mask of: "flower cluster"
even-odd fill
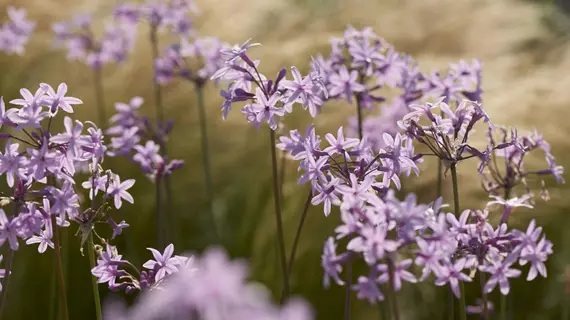
[[[326,240],[321,264],[325,272],[324,285],[329,286],[330,279],[357,292],[357,297],[373,302],[384,300],[385,291],[398,292],[404,281],[413,283],[431,278],[437,286],[449,285],[455,296],[460,297],[460,282],[470,282],[478,272],[485,283],[482,288],[483,301],[490,307],[485,295],[498,286],[503,295],[510,293],[509,279],[522,275],[521,266],[530,265],[526,280],[531,281],[539,275],[546,277],[545,261],[552,252],[552,244],[542,234],[542,229],[532,219],[526,231],[510,229],[507,224],[508,216],[515,207],[532,207],[530,189],[521,197],[513,197],[511,193],[517,185],[527,186],[527,177],[551,175],[559,182],[563,182],[563,168],[556,165],[549,146],[537,132],[519,138],[516,129],[509,130],[493,125],[482,106],[481,64],[475,60],[471,65],[463,61],[450,67],[449,73],[443,77],[436,71],[429,76],[421,74],[412,59],[398,53],[368,28],[359,31],[349,28],[342,39],[333,39],[332,52],[329,58],[318,57],[313,60],[311,76],[322,84],[321,99],[343,99],[350,103],[356,100],[359,121],[355,125],[363,138],[345,138],[342,126],[335,135],[329,133],[325,137],[329,145],[321,149],[321,140],[312,125],[304,135],[293,129],[288,136],[281,137],[278,147],[300,162],[299,185],[311,181],[313,205],[324,204],[325,216],[330,214],[332,205],[340,207],[342,224],[335,229],[336,236]],[[486,189],[494,199],[482,210],[467,210],[453,214],[441,211],[444,206],[442,197],[427,205],[417,204],[415,195],[410,194],[403,200],[397,199],[391,185],[400,190],[400,175],[419,174],[418,164],[426,156],[434,156],[456,175],[456,165],[461,161],[477,157]],[[369,108],[386,99],[377,91],[384,87],[398,87],[403,91],[389,104],[383,104],[382,115],[362,121],[361,108]],[[523,158],[526,153],[540,148],[545,152],[548,169],[532,171],[525,170]],[[359,275],[354,285],[350,274],[345,282],[341,277],[343,266],[361,258],[369,267],[368,275]],[[473,145],[472,135],[478,125],[482,125],[488,133],[489,144],[479,149]],[[498,204],[503,206],[500,223],[494,226],[489,222],[489,210]],[[414,141],[424,146],[431,153],[419,154],[414,153]],[[223,93],[228,101],[246,95],[235,89],[235,95]],[[346,250],[337,255],[337,241],[347,241]],[[234,48],[234,58],[245,54],[246,46]],[[417,276],[410,267],[415,264],[421,271]],[[421,103],[424,98],[435,99],[434,103]],[[500,142],[494,135],[496,131],[503,135]],[[504,191],[505,198],[501,198],[498,191]],[[369,125],[370,119],[379,123]],[[497,156],[505,159],[497,162]]]
[[[247,284],[247,273],[246,266],[240,261],[230,261],[224,252],[219,249],[209,249],[200,258],[195,260],[184,258],[187,262],[182,262],[179,257],[169,257],[170,270],[178,270],[161,281],[159,290],[146,290],[137,304],[128,309],[121,303],[112,304],[106,310],[105,315],[111,319],[156,319],[169,318],[182,319],[227,320],[256,319],[279,320],[306,320],[313,319],[312,313],[305,303],[299,300],[292,300],[282,307],[274,306],[270,301],[268,293],[263,291],[259,284]],[[121,265],[120,256],[114,256],[113,261],[109,265]],[[166,255],[159,256],[153,251],[156,260],[164,261]]]
[[[147,0],[144,4],[132,3],[120,3],[114,10],[114,15],[116,18],[125,19],[132,23],[136,23],[142,20],[149,24],[153,30],[158,31],[166,29],[170,29],[176,35],[183,37],[188,36],[192,34],[192,15],[199,11],[192,0]]]
[[[325,215],[329,216],[331,209],[331,204],[340,205],[339,197],[347,195],[364,200],[371,188],[380,193],[385,193],[392,183],[399,189],[401,185],[399,175],[404,174],[409,176],[412,171],[418,174],[419,170],[416,164],[422,161],[421,154],[415,154],[413,145],[407,137],[397,134],[393,137],[386,133],[383,138],[385,147],[377,150],[372,149],[366,142],[355,138],[345,138],[342,126],[338,131],[336,136],[329,133],[325,137],[329,145],[325,148],[320,147],[321,139],[316,133],[312,125],[304,137],[296,130],[292,130],[289,137],[281,136],[277,147],[289,153],[293,159],[300,161],[299,170],[303,172],[299,179],[298,184],[310,183],[314,193],[319,193],[311,200],[314,205],[323,203]]]
[[[112,137],[109,154],[111,156],[126,156],[139,164],[144,173],[150,178],[154,180],[171,174],[173,170],[180,168],[184,164],[183,160],[173,160],[169,161],[165,156],[159,154],[160,147],[166,142],[167,136],[172,128],[172,123],[170,122],[164,125],[158,124],[154,127],[151,122],[147,117],[143,117],[138,114],[138,110],[144,101],[141,97],[133,97],[128,104],[124,103],[116,103],[115,106],[117,113],[111,117],[110,121],[112,126],[105,132]],[[145,144],[139,144],[146,138]]]
[[[8,16],[10,20],[2,25],[0,28],[0,49],[6,53],[11,54],[15,53],[19,55],[23,55],[25,46],[28,42],[30,36],[35,28],[35,23],[27,19],[27,12],[25,8],[8,7],[7,10]]]
[[[319,54],[312,62],[312,73],[317,75],[327,89],[330,99],[343,99],[350,103],[356,98],[360,108],[371,110],[378,108],[378,115],[368,116],[363,120],[361,129],[368,142],[376,148],[383,147],[383,133],[394,135],[401,130],[396,124],[410,111],[409,105],[418,102],[423,98],[434,98],[445,97],[457,100],[463,97],[475,101],[481,101],[481,65],[479,61],[475,61],[470,65],[464,61],[451,65],[449,73],[442,77],[438,71],[428,75],[422,74],[412,57],[396,51],[393,47],[373,32],[371,28],[357,30],[349,26],[341,38],[331,38],[331,54],[325,58]],[[353,119],[350,123],[351,134],[359,131],[359,124]],[[395,94],[390,92],[391,99],[387,100],[383,93],[384,88],[397,89]]]
[[[67,59],[82,61],[91,67],[96,69],[100,68],[105,64],[113,61],[118,62],[125,60],[128,53],[133,49],[136,33],[136,25],[125,19],[116,19],[105,24],[103,34],[99,37],[96,36],[92,26],[92,20],[91,15],[81,14],[73,17],[72,20],[55,23],[52,28],[56,36],[56,45],[67,49]]]
[[[149,260],[142,265],[147,271],[139,271],[136,267],[126,260],[123,260],[115,247],[107,243],[105,251],[99,250],[98,254],[97,265],[90,271],[94,276],[98,278],[98,283],[107,283],[110,289],[114,291],[126,290],[124,292],[131,293],[141,290],[150,290],[158,287],[172,274],[178,272],[180,268],[185,269],[193,270],[192,260],[194,259],[182,256],[174,255],[174,246],[171,244],[166,247],[163,253],[153,248],[147,248],[153,254],[154,260]]]
[[[557,165],[549,144],[540,133],[535,130],[527,135],[519,136],[517,130],[500,127],[488,130],[487,137],[489,148],[495,150],[484,163],[484,169],[481,173],[483,180],[483,185],[486,191],[493,196],[500,197],[505,195],[504,201],[508,200],[512,192],[520,185],[524,186],[525,194],[522,196],[531,198],[532,188],[529,179],[540,178],[546,176],[552,176],[557,183],[564,183],[565,181],[562,176],[564,172],[564,168]],[[524,159],[532,152],[540,150],[544,155],[546,164],[545,169],[537,170],[527,170]],[[545,200],[550,199],[543,180],[541,180],[541,197]],[[499,146],[507,146],[503,148],[499,148]]]
[[[434,103],[416,104],[410,105],[411,110],[398,124],[405,132],[407,136],[427,147],[433,155],[440,159],[447,168],[461,161],[477,156],[481,161],[479,172],[483,170],[494,150],[500,150],[512,145],[512,142],[494,146],[494,148],[488,147],[482,151],[469,144],[469,137],[477,123],[483,121],[489,129],[494,127],[480,103],[465,100],[461,101],[454,110],[446,103],[443,96]],[[420,120],[427,120],[428,124],[422,125]]]
[[[335,238],[329,238],[325,244],[322,260],[322,265],[325,271],[324,284],[328,285],[331,277],[338,284],[343,285],[344,281],[340,277],[342,266],[351,260],[360,258],[364,260],[371,269],[367,275],[359,276],[356,284],[352,288],[360,299],[368,299],[371,303],[384,300],[384,295],[380,287],[389,283],[391,290],[399,291],[402,287],[402,281],[414,283],[428,279],[432,274],[436,285],[449,285],[456,297],[460,296],[459,282],[471,282],[477,271],[490,275],[484,286],[485,293],[491,292],[498,285],[502,294],[506,296],[509,292],[509,278],[518,277],[522,271],[514,267],[517,262],[521,266],[530,264],[527,280],[534,280],[538,274],[546,277],[546,268],[544,263],[552,252],[552,244],[541,235],[541,228],[535,226],[534,220],[530,223],[526,232],[518,230],[508,230],[506,223],[494,228],[488,221],[488,211],[465,210],[458,219],[453,214],[441,212],[441,199],[428,205],[417,204],[415,195],[409,194],[404,201],[397,200],[393,192],[389,192],[383,200],[370,192],[365,200],[359,200],[345,195],[341,207],[341,215],[343,222],[336,230],[336,241],[350,236],[345,252],[337,255]],[[415,275],[411,272],[413,263],[421,270],[421,274]]]
[[[274,80],[268,79],[258,71],[259,60],[252,61],[247,54],[247,50],[251,47],[258,46],[258,43],[250,43],[249,39],[241,45],[234,45],[233,47],[221,50],[223,64],[211,78],[229,81],[228,90],[221,90],[220,94],[225,100],[222,106],[223,119],[225,119],[234,102],[248,102],[241,110],[248,122],[258,128],[266,121],[272,130],[276,129],[280,119],[287,113],[291,113],[293,105],[298,103],[314,117],[320,109],[323,103],[321,96],[327,96],[327,91],[317,74],[313,73],[303,77],[296,67],[291,67],[291,72],[294,80],[286,80],[286,69],[281,69]],[[252,90],[255,83],[255,91]]]
[[[65,132],[55,134],[51,132],[52,121],[59,111],[73,114],[73,105],[83,103],[79,99],[66,96],[67,86],[63,83],[58,86],[57,91],[47,84],[42,83],[33,95],[28,89],[20,89],[22,97],[9,102],[17,107],[6,110],[3,100],[0,101],[0,121],[4,126],[12,128],[13,133],[3,133],[2,138],[6,140],[4,153],[0,153],[0,174],[5,175],[7,183],[13,194],[2,194],[2,207],[12,203],[11,214],[7,215],[4,209],[0,209],[0,244],[7,242],[12,250],[19,250],[19,239],[25,240],[27,244],[39,244],[38,251],[43,252],[49,247],[53,247],[52,237],[56,226],[64,227],[69,226],[71,222],[77,223],[84,238],[93,228],[93,224],[102,220],[108,222],[113,229],[114,235],[119,234],[124,227],[129,226],[123,222],[117,225],[107,213],[105,202],[112,198],[117,209],[121,207],[122,199],[133,203],[133,197],[126,191],[134,184],[134,180],[120,181],[119,176],[109,171],[103,176],[101,166],[106,150],[102,132],[93,122],[87,122],[87,133],[83,133],[84,124],[67,116],[64,119]],[[91,206],[84,211],[80,210],[80,196],[76,190],[77,173],[83,172],[86,167],[92,175],[87,182],[82,183],[83,187],[90,190]],[[95,196],[99,190],[104,192],[100,206],[96,206]]]
[[[198,85],[202,85],[213,76],[216,71],[222,67],[222,56],[220,51],[228,46],[216,38],[212,37],[194,37],[190,38],[182,38],[179,43],[166,48],[162,56],[155,61],[156,67],[156,78],[159,84],[166,84],[170,82],[175,78],[181,78],[193,82]]]

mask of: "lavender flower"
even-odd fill
[[[25,8],[17,8],[9,6],[7,10],[9,21],[0,26],[0,50],[1,50],[10,55],[14,53],[21,55],[24,53],[24,48],[35,28],[36,23],[26,19],[27,12]]]

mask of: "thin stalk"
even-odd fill
[[[57,227],[55,215],[52,215],[51,218],[52,225],[54,229],[53,231],[54,253],[56,271],[57,271],[58,288],[60,305],[61,311],[61,318],[64,320],[68,320],[69,318],[67,303],[66,289],[64,279],[62,263],[62,258],[60,244],[60,239],[59,230]]]
[[[156,61],[159,55],[158,50],[158,44],[157,31],[156,27],[152,26],[150,32],[150,40],[152,53],[153,75],[152,80],[154,97],[156,110],[156,116],[157,120],[161,123],[163,122],[163,110],[162,95],[161,88],[157,81],[156,76],[157,72],[156,67]]]
[[[98,126],[102,128],[106,128],[107,119],[105,107],[104,91],[103,87],[102,76],[102,72],[101,67],[93,67],[94,78],[94,82],[95,98],[98,111],[99,119]]]
[[[151,45],[153,70],[152,80],[154,99],[156,110],[156,117],[158,122],[161,126],[164,124],[162,91],[156,77],[157,72],[156,67],[156,61],[159,55],[158,50],[158,45],[157,30],[156,26],[151,26],[149,37]],[[168,176],[159,181],[165,185],[166,207],[166,214],[170,217],[171,209],[171,190],[170,177]],[[161,233],[165,230],[165,219],[161,216],[157,216],[157,224],[158,232]],[[162,156],[166,155],[166,146],[161,136],[159,142]],[[157,210],[157,214],[165,214],[162,211],[162,204],[157,204],[157,208],[161,209]],[[157,186],[157,195],[161,194],[160,187],[160,183]],[[159,239],[163,237],[162,234]],[[163,245],[162,241],[160,244]]]
[[[203,164],[206,193],[211,219],[212,225],[217,241],[220,241],[220,236],[213,205],[214,196],[212,178],[210,156],[207,129],[207,119],[204,101],[203,86],[202,84],[197,83],[195,87],[196,92],[199,115],[201,138],[202,158]]]
[[[163,228],[164,224],[163,220],[164,218],[162,208],[162,192],[161,187],[162,183],[162,179],[159,178],[155,180],[155,198],[156,206],[157,228],[157,243],[160,248],[164,247],[164,230]]]
[[[511,300],[510,296],[508,296],[500,294],[500,319],[503,320],[507,319],[507,313],[511,310],[507,310],[507,308],[509,304],[509,300]],[[507,187],[506,187],[504,191],[504,199],[507,200],[510,198],[511,188]]]
[[[280,250],[280,256],[283,279],[283,295],[282,300],[286,300],[289,294],[289,281],[285,246],[284,239],[283,226],[281,208],[281,200],[280,193],[276,151],[275,136],[274,130],[270,129],[270,142],[272,162],[273,190],[277,229],[277,234]]]
[[[389,285],[389,291],[391,306],[393,318],[395,320],[399,320],[399,311],[397,301],[397,297],[396,293],[394,289],[394,266],[393,261],[389,258],[388,257],[388,261]]]
[[[453,163],[451,166],[452,182],[453,186],[454,204],[454,208],[455,216],[459,218],[460,212],[459,197],[457,176],[456,163]],[[464,285],[462,281],[460,281],[460,319],[465,320],[466,318],[466,311],[465,294]]]
[[[487,294],[484,289],[485,285],[486,279],[485,273],[481,272],[479,272],[479,276],[481,289],[483,308],[483,313],[482,315],[484,320],[489,320],[488,300],[488,298]]]
[[[283,192],[285,180],[285,175],[286,169],[285,171],[286,165],[286,154],[287,153],[283,152],[281,154],[279,172],[280,189],[281,203],[283,203],[283,202],[284,197]]]
[[[307,198],[305,203],[303,209],[296,233],[288,262],[288,271],[289,275],[291,274],[295,258],[296,252],[299,243],[302,227],[303,229],[304,224],[308,211],[308,209],[311,203],[312,195],[312,190],[309,190]]]
[[[351,297],[352,291],[351,293],[352,281],[352,262],[348,261],[346,265],[346,280],[345,303],[345,310],[344,319],[349,320],[351,316]],[[357,93],[356,96],[356,107],[357,111],[358,131],[359,139],[362,140],[363,136],[363,118],[360,97]],[[352,238],[349,234],[348,238],[349,242]],[[361,81],[362,83],[362,76]]]
[[[102,314],[100,296],[98,287],[97,278],[90,274],[94,300],[96,315],[96,320],[102,320]],[[94,245],[92,232],[89,232],[88,239],[88,251],[90,266],[90,270],[94,268],[96,264],[94,249]]]
[[[312,196],[312,190],[309,190],[308,196],[303,208],[303,209],[296,232],[288,262],[287,272],[289,277],[291,276],[293,266],[297,249],[299,243],[300,237],[308,211],[311,202]],[[284,294],[282,294],[281,299],[281,303],[285,302],[284,301]]]
[[[0,306],[0,318],[4,318],[4,313],[6,302],[5,304],[8,291],[9,282],[13,259],[14,253],[14,251],[9,248],[8,247],[8,252],[6,256],[5,267],[5,275],[2,282],[2,288]]]

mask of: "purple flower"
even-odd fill
[[[412,265],[412,259],[405,259],[395,264],[394,269],[392,275],[390,275],[387,264],[381,264],[377,266],[377,270],[383,274],[377,279],[381,283],[386,283],[389,281],[391,281],[395,291],[400,291],[402,286],[402,280],[412,283],[416,283],[417,281],[416,277],[413,274],[406,270],[408,268]]]
[[[535,279],[538,274],[542,275],[543,277],[547,277],[547,272],[546,267],[544,262],[547,260],[548,256],[551,252],[549,248],[552,244],[543,237],[536,245],[532,246],[527,246],[522,250],[519,262],[520,262],[520,265],[526,265],[529,261],[531,265],[526,281],[531,281]]]
[[[265,119],[273,131],[277,128],[277,121],[276,116],[284,116],[285,112],[284,108],[276,107],[276,104],[282,99],[281,95],[277,92],[273,94],[268,98],[262,90],[258,87],[255,95],[256,103],[249,105],[251,107],[244,109],[246,113],[254,115],[256,119],[252,119],[255,124],[260,125]]]
[[[368,225],[363,226],[359,232],[359,235],[350,241],[347,246],[347,249],[356,252],[362,252],[364,256],[364,260],[370,265],[383,258],[384,258],[387,253],[396,251],[398,247],[398,243],[387,238],[387,226],[383,224],[379,224],[374,226]]]
[[[154,260],[149,260],[143,264],[143,267],[155,271],[155,281],[158,282],[164,278],[165,276],[173,273],[178,272],[178,268],[186,261],[187,257],[175,256],[173,258],[174,248],[173,244],[169,244],[165,249],[163,255],[155,249],[151,248],[146,248],[153,253]]]
[[[25,179],[25,168],[28,163],[27,159],[18,152],[19,144],[15,143],[13,144],[9,139],[5,146],[5,153],[3,154],[0,153],[0,174],[6,174],[7,183],[10,188],[14,186],[15,177],[21,179]]]
[[[492,259],[490,264],[478,267],[482,272],[486,272],[491,274],[491,276],[488,280],[484,287],[484,291],[489,294],[499,283],[500,291],[503,295],[508,295],[510,289],[509,282],[509,278],[519,277],[522,271],[515,269],[511,268],[512,264],[515,262],[514,255],[511,256],[507,257],[504,261],[500,261],[500,257],[496,257]]]
[[[355,174],[351,173],[349,177],[350,179],[350,186],[346,185],[340,185],[335,188],[340,193],[348,197],[350,197],[364,201],[370,198],[369,188],[371,187],[374,181],[374,177],[370,176],[365,177],[363,181],[359,181],[358,177]]]
[[[460,296],[459,281],[470,282],[473,280],[470,277],[463,273],[462,272],[467,262],[465,258],[461,258],[454,262],[448,262],[443,265],[441,272],[435,282],[436,286],[442,286],[448,283],[454,294],[458,299]]]
[[[349,73],[348,69],[344,66],[341,66],[337,73],[332,74],[329,80],[330,84],[328,88],[329,95],[334,97],[341,96],[349,103],[352,103],[352,94],[355,92],[362,92],[365,90],[365,86],[357,82],[358,72],[355,70],[353,70]]]
[[[120,177],[118,175],[114,175],[109,186],[109,195],[114,197],[114,204],[116,209],[120,209],[122,205],[122,199],[126,200],[127,202],[134,203],[134,200],[131,194],[126,191],[134,185],[135,181],[134,179],[129,179],[123,182],[120,181]]]
[[[48,173],[57,174],[62,166],[61,160],[61,156],[55,152],[49,150],[48,145],[47,139],[44,138],[42,145],[38,151],[38,149],[28,148],[27,152],[29,156],[29,162],[28,167],[32,174],[34,178],[38,181],[44,179]]]
[[[108,282],[110,287],[115,284],[115,280],[122,272],[117,268],[121,262],[122,255],[117,255],[116,248],[108,244],[106,245],[106,251],[102,251],[97,261],[97,266],[91,269],[91,273],[98,278],[97,283],[104,283]]]
[[[53,232],[50,218],[44,219],[45,223],[45,229],[38,235],[33,236],[25,241],[27,245],[31,244],[38,243],[38,253],[44,253],[48,246],[54,249],[54,244],[52,241]]]
[[[342,285],[345,283],[340,279],[339,274],[342,270],[341,262],[339,258],[336,254],[336,245],[333,238],[329,237],[326,241],[324,246],[324,250],[321,259],[321,264],[324,270],[323,284],[325,288],[328,288],[330,284],[330,278],[332,277],[335,282],[340,285]]]
[[[339,186],[340,180],[334,177],[331,181],[324,185],[318,184],[315,185],[315,189],[320,193],[311,199],[311,205],[317,205],[324,202],[324,212],[325,216],[329,216],[331,211],[331,207],[333,204],[337,206],[341,203],[336,193],[335,189],[338,184]]]
[[[360,144],[360,140],[355,138],[349,138],[345,139],[343,132],[343,127],[340,127],[337,132],[337,137],[334,137],[332,134],[328,133],[325,135],[325,139],[329,142],[330,146],[324,149],[323,151],[328,153],[329,155],[333,155],[337,153],[345,155],[348,150],[357,146]]]
[[[366,299],[372,304],[378,301],[383,301],[384,297],[377,285],[374,272],[369,277],[364,276],[358,276],[357,284],[353,285],[352,289],[357,291],[357,297],[360,299]]]
[[[4,244],[7,239],[11,250],[17,251],[19,247],[18,239],[17,218],[12,217],[8,218],[5,213],[4,210],[0,209],[0,247]]]
[[[252,43],[250,44],[251,39],[248,39],[241,45],[236,44],[230,48],[225,48],[220,50],[221,55],[222,53],[223,58],[226,63],[232,63],[239,58],[243,58],[247,56],[246,55],[247,50],[251,47],[258,46],[262,45],[259,43]]]
[[[57,94],[50,85],[41,82],[40,86],[45,90],[48,97],[45,98],[45,103],[50,106],[50,112],[54,115],[57,113],[58,109],[62,109],[64,111],[68,113],[74,113],[72,105],[76,104],[80,104],[84,103],[79,99],[74,97],[64,97],[67,92],[67,86],[65,83],[61,83],[58,87]]]
[[[65,144],[67,147],[67,156],[71,158],[72,157],[77,157],[80,153],[80,147],[86,145],[86,142],[80,138],[83,128],[83,123],[77,120],[75,122],[75,126],[73,126],[73,120],[69,117],[66,116],[64,119],[65,133],[58,134],[50,138],[50,142],[58,144]]]
[[[308,108],[312,117],[315,117],[319,109],[323,102],[314,92],[314,83],[310,76],[302,77],[298,69],[293,66],[291,70],[294,80],[284,80],[281,82],[281,86],[291,91],[287,91],[288,99],[286,104],[291,104],[300,100],[304,108]]]

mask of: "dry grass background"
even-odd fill
[[[231,44],[252,38],[264,46],[253,50],[250,56],[261,59],[263,73],[273,74],[283,66],[295,65],[307,69],[310,55],[329,51],[328,38],[341,33],[348,23],[356,27],[370,26],[399,50],[414,55],[424,72],[443,67],[460,59],[480,58],[484,64],[485,107],[495,123],[515,125],[521,130],[538,128],[551,143],[561,165],[568,165],[570,86],[570,52],[568,45],[542,24],[545,9],[536,4],[510,0],[197,0],[202,12],[195,23],[200,34],[217,36]],[[210,87],[206,95],[218,219],[222,223],[223,243],[232,255],[249,258],[253,276],[278,291],[279,278],[270,187],[270,171],[267,133],[249,128],[237,110],[223,123],[219,112],[220,100],[216,88]],[[85,65],[67,62],[63,53],[52,48],[50,23],[69,18],[76,12],[94,12],[96,19],[104,19],[116,3],[112,1],[27,0],[15,1],[0,0],[1,7],[13,5],[27,8],[32,19],[38,20],[38,27],[23,57],[0,56],[0,93],[9,100],[16,97],[20,87],[35,88],[40,81],[52,84],[67,81],[71,95],[82,98],[85,104],[77,109],[77,118],[84,120],[96,117],[92,85],[93,75]],[[193,89],[188,83],[176,83],[165,87],[166,114],[177,121],[170,143],[171,156],[186,160],[186,167],[174,178],[174,211],[172,240],[179,249],[199,251],[214,240],[209,230],[202,185],[198,120]],[[529,286],[520,281],[515,283],[516,319],[544,319],[558,315],[562,287],[559,276],[569,259],[568,237],[563,237],[570,224],[566,216],[570,201],[565,187],[551,189],[552,201],[546,204],[540,203],[532,213],[518,211],[516,217],[525,224],[532,214],[543,224],[554,243],[556,253],[550,263],[548,280],[539,280]],[[312,211],[302,238],[297,266],[292,279],[294,292],[306,296],[315,307],[320,319],[337,319],[341,313],[343,291],[335,288],[324,292],[321,286],[320,253],[324,239],[331,234],[338,218],[325,219],[318,208]],[[53,280],[50,254],[39,256],[27,247],[17,254],[9,310],[9,319],[30,319],[56,312],[50,308]],[[147,102],[143,110],[152,115],[150,50],[146,41],[146,30],[142,29],[135,51],[126,64],[104,68],[108,114],[116,101],[127,101],[134,95],[143,96]],[[134,189],[136,202],[122,213],[132,227],[125,234],[133,241],[118,243],[126,256],[141,262],[148,256],[143,248],[154,245],[153,218],[153,189],[136,168],[121,160],[112,159],[107,164],[123,175],[138,177]],[[76,319],[88,319],[83,315],[92,309],[86,261],[78,252],[76,239],[67,234],[70,247],[66,252],[66,269],[72,316]],[[408,286],[400,303],[404,317],[432,319],[438,316],[445,300],[444,290],[434,290],[428,286]],[[287,244],[291,242],[306,190],[295,184],[297,175],[293,163],[287,169],[284,197]],[[465,166],[460,172],[463,206],[479,207],[484,199],[476,176]],[[353,108],[333,103],[315,120],[321,133],[336,128],[352,115]],[[433,199],[433,171],[426,169],[418,183],[406,183],[408,191],[416,191],[424,202]],[[376,311],[360,301],[354,307],[356,319],[377,318]],[[303,128],[312,121],[305,115],[294,115],[286,122],[290,128]],[[473,291],[467,299],[472,303],[476,296]],[[435,168],[428,161],[423,168]]]

